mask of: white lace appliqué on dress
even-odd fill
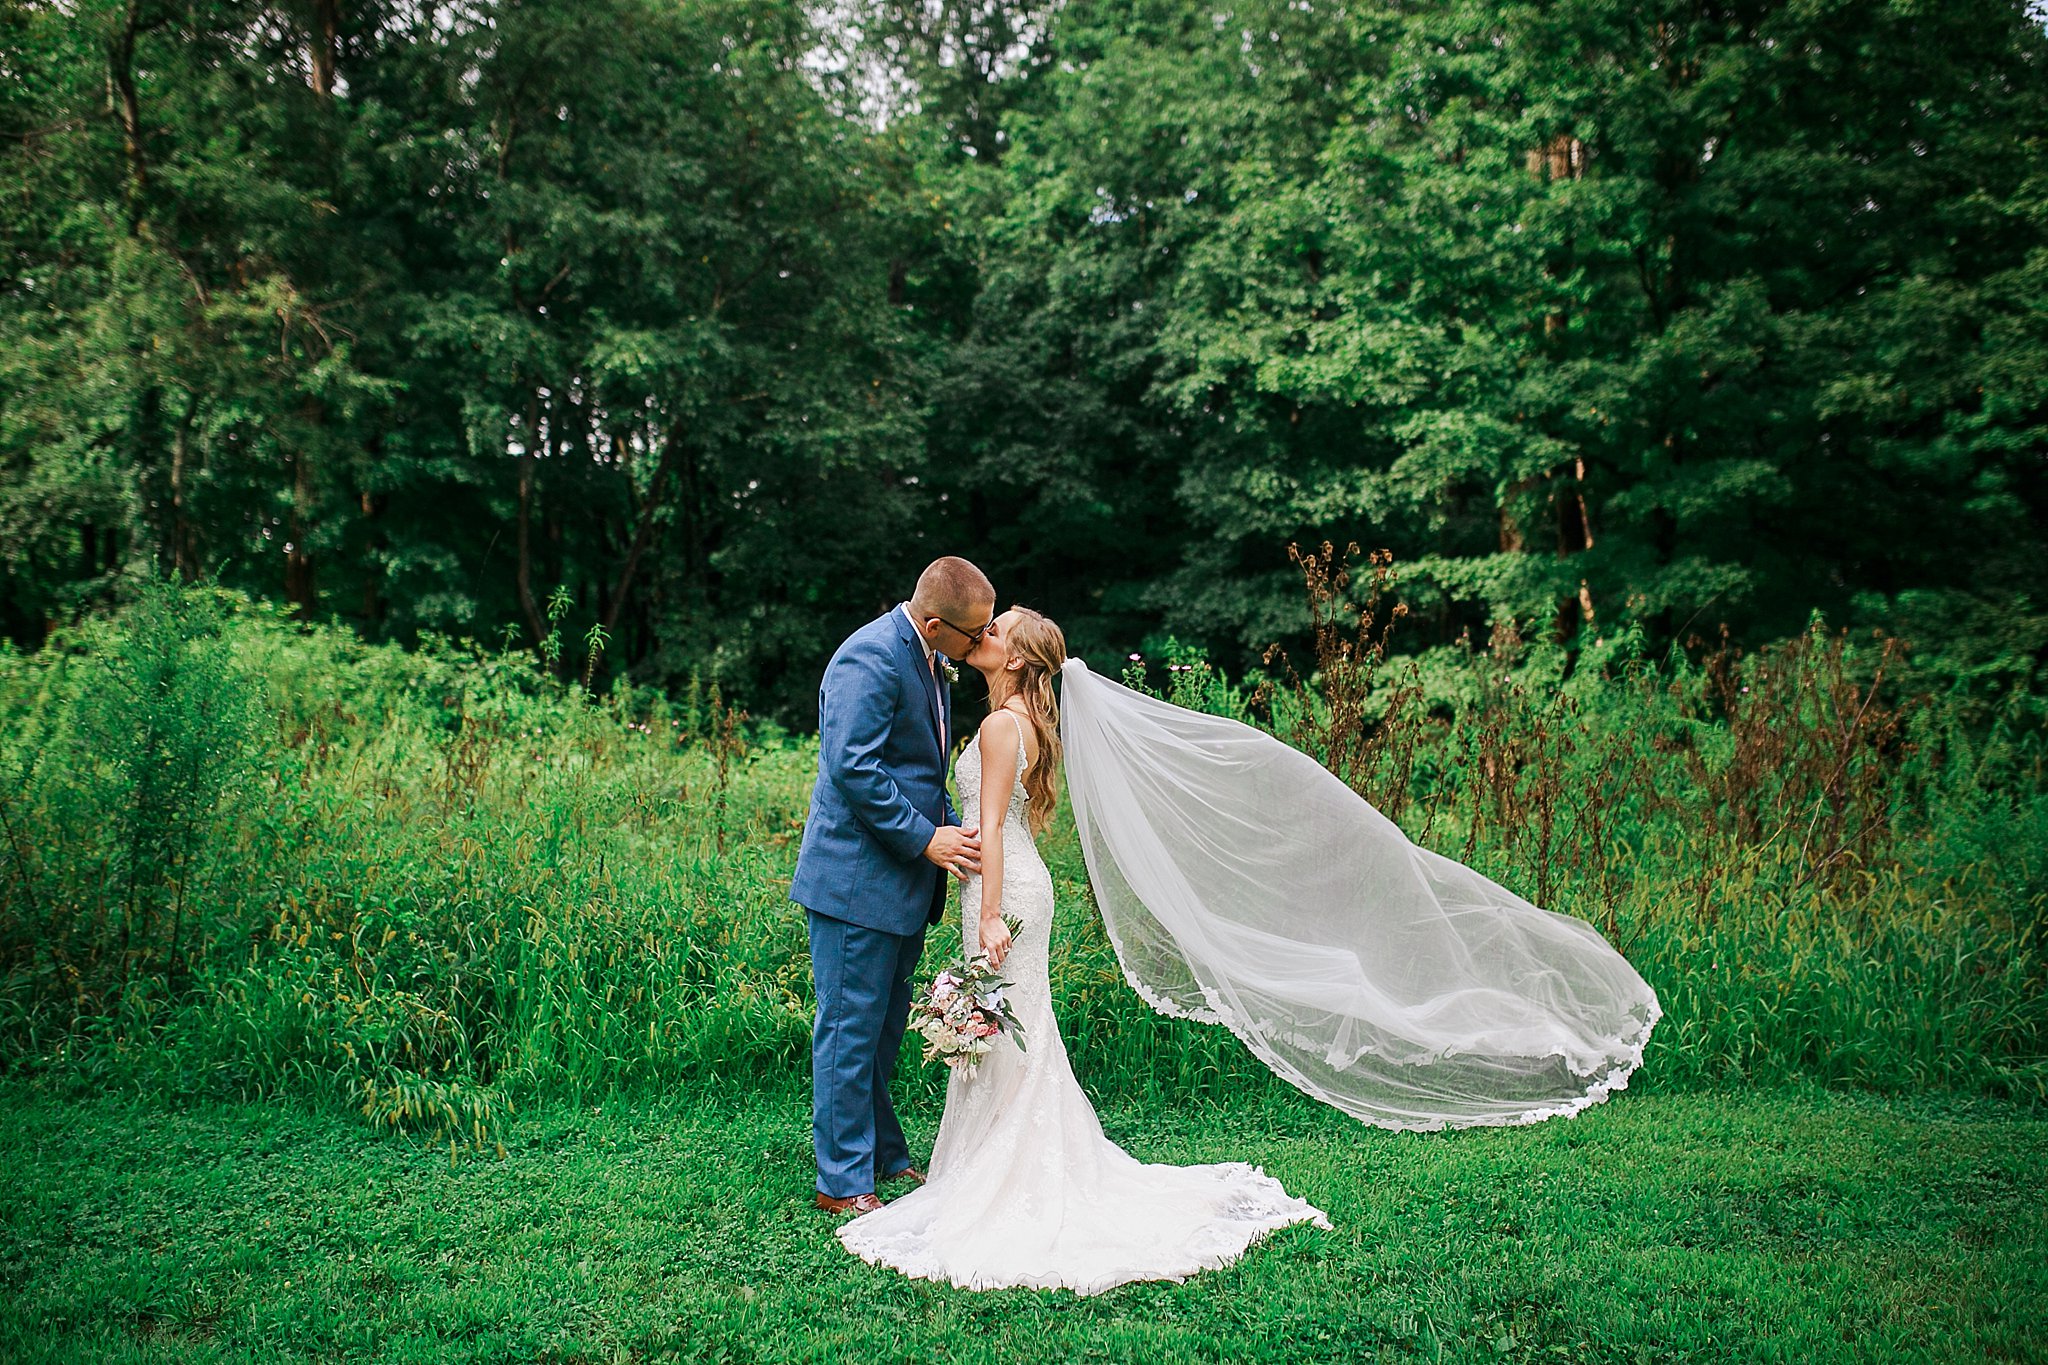
[[[1071,1070],[1051,1004],[1048,952],[1055,900],[1051,879],[1028,830],[1022,753],[1002,832],[1002,909],[1024,925],[1003,965],[1007,998],[1026,1031],[1028,1051],[1003,1038],[971,1075],[953,1070],[925,1184],[836,1229],[842,1244],[869,1262],[964,1288],[1051,1287],[1092,1295],[1135,1280],[1183,1280],[1200,1270],[1228,1265],[1269,1231],[1302,1221],[1332,1227],[1323,1211],[1291,1195],[1261,1168],[1242,1162],[1184,1166],[1140,1162],[1108,1138]],[[978,811],[981,767],[978,736],[963,750],[956,769],[962,811]],[[962,884],[963,952],[979,952],[980,878]]]

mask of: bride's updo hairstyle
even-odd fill
[[[1057,774],[1061,761],[1058,702],[1052,682],[1064,666],[1066,647],[1063,632],[1053,620],[1031,608],[1013,604],[1018,617],[1005,638],[1009,651],[1023,660],[1015,694],[1023,698],[1038,738],[1038,758],[1025,772],[1023,783],[1028,798],[1027,818],[1032,834],[1043,833],[1053,820],[1058,800]]]

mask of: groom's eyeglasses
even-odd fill
[[[996,617],[992,614],[990,620],[981,627],[971,631],[959,627],[942,616],[933,617],[967,639],[970,648],[994,625]]]

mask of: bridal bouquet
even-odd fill
[[[999,1035],[1009,1034],[1021,1050],[1025,1047],[1023,1027],[1012,1016],[1001,992],[1011,983],[999,977],[984,953],[951,964],[939,972],[911,1007],[911,1027],[925,1038],[924,1060],[943,1059],[949,1067],[966,1067],[970,1075]],[[1021,922],[1005,916],[1014,938],[1022,930]]]

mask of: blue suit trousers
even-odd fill
[[[914,971],[924,945],[925,925],[911,935],[900,935],[807,910],[817,1010],[813,1038],[813,1129],[818,1191],[841,1199],[875,1190],[877,1178],[911,1165],[909,1149],[889,1096],[889,1082],[905,1032]]]

